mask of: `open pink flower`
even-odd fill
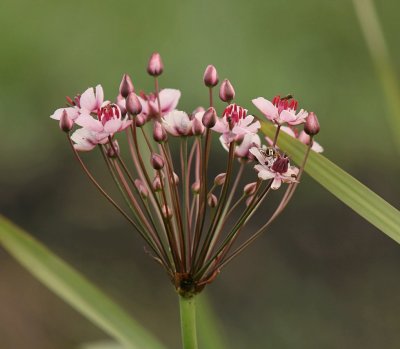
[[[71,139],[74,143],[75,149],[79,151],[89,151],[96,147],[99,144],[104,144],[108,142],[108,134],[104,134],[96,132],[94,132],[84,128],[79,128],[71,135]]]
[[[281,98],[278,96],[274,96],[273,103],[262,97],[257,98],[252,100],[253,104],[270,120],[275,123],[279,125],[286,123],[290,125],[297,125],[305,122],[308,115],[308,112],[302,109],[296,114],[298,102],[291,97],[292,96]]]
[[[180,90],[174,89],[162,89],[159,93],[160,104],[161,110],[161,116],[162,116],[174,110],[178,104],[181,94]],[[143,116],[148,120],[158,116],[159,112],[158,104],[157,99],[155,94],[153,93],[146,95],[142,93],[138,98],[142,106],[142,111],[139,115]]]
[[[247,110],[235,104],[230,104],[225,110],[223,114],[222,118],[218,119],[216,124],[212,129],[217,132],[222,134],[221,138],[221,142],[228,144],[234,141],[241,141],[246,134],[255,134],[261,126],[259,121],[253,122],[255,117],[251,115],[247,115]]]
[[[202,118],[204,114],[204,110],[195,112],[195,114],[190,116],[185,112],[177,110],[173,110],[165,115],[161,119],[162,123],[166,131],[173,136],[190,136],[194,134],[202,134],[204,131],[204,126],[202,123]]]
[[[81,115],[89,115],[92,113],[96,113],[103,103],[104,97],[103,89],[101,85],[97,85],[95,89],[91,87],[87,89],[84,93],[75,97],[74,100],[67,98],[67,100],[74,106],[64,108],[60,108],[55,111],[50,117],[56,120],[60,120],[61,117],[64,110],[66,111],[69,118],[74,121]]]
[[[187,136],[191,134],[192,130],[192,122],[189,117],[187,113],[182,111],[177,110],[173,110],[162,117],[161,121],[166,131],[170,134],[174,136]]]
[[[255,169],[258,173],[258,177],[262,180],[274,179],[271,185],[271,189],[275,190],[279,188],[282,183],[293,183],[297,181],[299,169],[294,166],[290,166],[289,159],[286,157],[279,154],[278,156],[271,161],[262,161],[265,163],[260,163],[254,166]],[[258,151],[255,147],[250,150],[254,154]]]
[[[104,135],[110,136],[117,132],[121,131],[128,127],[131,123],[133,122],[126,117],[122,119],[120,108],[116,104],[112,104],[109,102],[104,102],[100,109],[98,109],[97,114],[97,119],[87,114],[82,114],[75,120],[76,124],[92,132],[97,133],[100,135]]]

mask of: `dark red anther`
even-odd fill
[[[115,104],[107,104],[107,105],[98,110],[97,114],[99,119],[102,123],[103,125],[108,121],[112,119],[119,118],[121,117],[121,113],[119,107]]]
[[[298,104],[297,100],[293,99],[291,99],[289,103],[289,108],[293,110],[297,110]]]
[[[274,97],[272,103],[273,105],[277,107],[280,100],[280,96],[278,95]]]
[[[284,173],[288,171],[289,163],[289,159],[286,157],[278,157],[274,162],[272,166],[272,170],[278,173]]]

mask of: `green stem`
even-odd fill
[[[198,347],[197,341],[196,324],[196,310],[195,297],[186,298],[186,297],[179,296],[180,308],[181,325],[182,343],[182,349],[197,349]]]

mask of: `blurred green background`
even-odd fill
[[[202,74],[207,64],[215,64],[221,78],[228,77],[235,86],[238,102],[255,111],[249,100],[259,96],[270,98],[276,94],[293,93],[305,109],[316,111],[322,127],[318,140],[326,149],[324,154],[395,206],[399,207],[399,160],[389,128],[383,94],[351,3],[347,0],[167,1],[22,1],[1,0],[0,5],[0,118],[1,122],[0,183],[0,210],[37,237],[114,297],[172,348],[178,348],[180,339],[176,296],[164,273],[143,251],[144,244],[116,212],[98,194],[79,169],[58,126],[47,117],[64,102],[64,98],[101,82],[109,99],[116,97],[122,73],[130,73],[137,89],[151,90],[152,82],[144,71],[148,57],[154,50],[162,53],[166,72],[161,78],[162,86],[182,89],[180,108],[190,111],[207,101],[207,93],[202,84]],[[311,179],[305,176],[295,199],[269,232],[230,265],[206,291],[222,324],[221,333],[232,349],[249,348],[398,348],[400,344],[400,247],[350,210]],[[0,349],[29,349],[75,348],[82,342],[105,338],[104,334],[38,283],[9,256],[0,249]],[[400,68],[399,21],[400,1],[377,1],[376,7],[398,72]],[[96,167],[97,157],[93,154],[86,159]]]

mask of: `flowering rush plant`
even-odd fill
[[[300,108],[291,94],[284,97],[276,96],[270,101],[260,96],[251,101],[261,114],[260,119],[272,122],[276,127],[275,137],[271,139],[258,135],[262,123],[243,107],[234,103],[235,91],[229,80],[223,80],[219,87],[219,98],[227,104],[224,110],[218,111],[214,108],[214,91],[219,82],[216,68],[210,64],[205,70],[203,82],[208,91],[208,98],[192,112],[181,111],[178,107],[181,91],[170,88],[159,88],[159,78],[164,69],[160,55],[154,52],[149,61],[146,71],[154,78],[154,91],[149,93],[137,92],[128,74],[123,75],[118,94],[113,102],[105,99],[102,85],[90,88],[73,98],[67,97],[67,106],[56,110],[50,117],[58,121],[80,166],[99,191],[121,214],[144,239],[154,260],[162,266],[180,297],[183,338],[184,348],[197,348],[197,343],[194,319],[195,296],[217,277],[222,269],[243,250],[263,234],[289,203],[299,183],[310,150],[321,152],[323,148],[314,141],[314,136],[320,131],[316,114]],[[119,199],[107,192],[84,162],[81,153],[91,151],[97,148],[121,195]],[[277,142],[281,131],[297,138],[309,146],[299,167],[292,165],[289,155],[278,149]],[[260,216],[256,215],[271,193],[279,189],[283,191],[280,202],[270,217],[266,218],[264,211]],[[209,163],[212,154],[218,155],[218,161],[227,164],[224,173],[214,173]],[[252,219],[262,224],[257,228],[247,228]],[[120,148],[121,136],[126,138],[127,149]],[[247,166],[254,169],[253,175],[243,175]],[[214,151],[219,142],[222,150]],[[213,134],[219,135],[219,141],[214,140]]]

